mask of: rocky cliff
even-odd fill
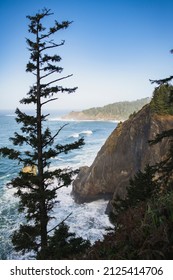
[[[163,159],[167,150],[168,143],[168,139],[164,139],[161,143],[151,146],[148,144],[148,140],[154,139],[156,135],[173,127],[173,116],[169,115],[160,115],[151,113],[151,106],[148,104],[141,109],[137,114],[132,116],[131,118],[124,122],[119,124],[109,137],[98,153],[93,163],[90,167],[82,167],[73,185],[73,194],[76,201],[81,202],[109,196],[119,196],[123,198],[126,194],[126,189],[129,179],[139,170],[143,170],[146,164],[150,164],[151,165]]]

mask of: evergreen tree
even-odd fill
[[[72,150],[80,148],[84,143],[83,139],[65,145],[59,144],[55,144],[54,141],[64,126],[60,127],[58,131],[53,136],[49,128],[44,128],[43,124],[46,120],[47,115],[43,113],[43,109],[44,105],[57,99],[56,95],[59,93],[71,93],[75,91],[77,87],[71,88],[65,88],[57,83],[73,75],[61,76],[63,68],[58,65],[62,58],[58,55],[47,54],[47,52],[64,45],[64,41],[57,43],[50,37],[60,30],[68,28],[71,22],[67,21],[59,22],[55,21],[54,26],[49,28],[44,27],[43,20],[53,14],[50,9],[45,8],[41,11],[33,16],[27,16],[30,22],[28,31],[32,34],[32,39],[26,39],[30,55],[30,59],[26,67],[26,71],[32,73],[35,78],[35,82],[28,92],[26,97],[19,102],[25,104],[34,104],[36,111],[36,115],[29,115],[16,108],[16,120],[21,126],[21,134],[17,133],[10,139],[17,148],[13,149],[6,147],[0,149],[0,154],[13,160],[17,160],[25,168],[19,172],[17,177],[12,180],[11,184],[16,190],[16,196],[20,198],[19,206],[19,210],[25,213],[26,219],[26,224],[20,225],[19,230],[14,233],[12,240],[16,250],[24,252],[34,250],[41,260],[47,258],[49,236],[51,231],[48,227],[49,222],[52,218],[52,212],[56,202],[57,190],[72,183],[73,175],[78,172],[69,168],[63,169],[59,168],[53,171],[49,170],[51,159],[56,157],[62,153],[67,153]],[[59,78],[50,79],[54,74],[59,74]],[[19,150],[19,146],[27,147],[25,151]],[[52,183],[57,177],[57,184],[55,187]],[[26,167],[31,171],[25,172]]]
[[[173,129],[169,129],[169,130],[164,131],[156,136],[156,138],[148,142],[152,145],[155,144],[161,141],[165,138],[169,138],[168,152],[165,159],[158,164],[156,165],[158,180],[157,180],[160,186],[161,190],[165,190],[172,189],[173,167]],[[173,113],[173,87],[172,82],[173,78],[172,74],[170,77],[162,79],[156,80],[150,80],[152,84],[153,83],[157,84],[158,86],[156,87],[151,105],[155,112],[167,113],[172,115]],[[173,54],[173,50],[170,50],[171,54]]]
[[[59,227],[59,228],[55,230],[54,235],[50,237],[49,242],[49,258],[57,260],[62,259],[73,259],[80,258],[90,246],[90,242],[88,240],[84,240],[80,237],[76,237],[76,234],[74,233],[69,232],[69,227],[63,222],[62,222]]]
[[[172,99],[173,93],[173,86],[168,84],[161,84],[159,87],[154,90],[153,97],[150,103],[150,105],[152,112],[161,115],[166,115],[168,114],[173,115],[173,109],[172,105],[173,97]]]
[[[155,193],[156,193],[157,187],[157,182],[155,178],[155,173],[156,171],[154,167],[147,165],[146,164],[144,171],[139,170],[134,176],[134,177],[129,180],[129,184],[127,187],[127,194],[124,200],[118,197],[111,203],[114,208],[115,217],[111,211],[110,216],[110,218],[112,222],[116,221],[116,217],[121,213],[125,211],[129,208],[134,207],[132,208],[138,207],[138,203],[146,201],[149,198]]]

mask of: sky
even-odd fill
[[[71,78],[64,80],[62,85],[66,87],[78,87],[77,92],[70,94],[60,94],[57,101],[48,103],[47,105],[48,109],[65,110],[79,110],[106,105],[111,103],[128,100],[134,100],[152,96],[154,86],[150,83],[149,79],[158,79],[167,77],[173,74],[173,57],[170,51],[173,47],[173,0],[25,0],[0,0],[0,59],[1,63],[0,70],[0,110],[5,109],[14,109],[22,106],[18,103],[26,95],[30,88],[35,82],[35,77],[31,74],[25,71],[29,59],[30,53],[27,48],[26,42],[26,38],[31,38],[28,29],[29,20],[25,17],[28,15],[33,15],[43,8],[50,8],[54,14],[45,23],[47,27],[52,26],[55,19],[60,22],[64,20],[73,21],[69,28],[59,32],[53,37],[54,41],[58,43],[65,39],[65,45],[56,49],[56,54],[60,55],[62,59],[60,65],[64,68],[63,75],[74,74]]]

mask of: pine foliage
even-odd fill
[[[56,259],[54,260],[61,259],[75,259],[84,254],[86,250],[90,247],[90,242],[87,240],[82,239],[81,237],[76,237],[76,234],[74,233],[69,232],[69,227],[63,222],[62,222],[59,227],[60,228],[56,229],[54,235],[49,238],[49,246],[48,250],[49,250],[48,256],[49,254],[49,259]]]
[[[126,210],[131,207],[137,207],[139,203],[145,201],[149,198],[150,198],[152,194],[156,191],[157,187],[157,183],[155,179],[154,180],[155,174],[155,168],[151,166],[147,165],[146,166],[144,170],[144,171],[139,170],[134,176],[134,177],[129,180],[129,186],[127,186],[127,194],[124,200],[117,197],[112,203],[112,205],[114,209],[115,216],[119,216],[118,215]],[[113,214],[114,213],[110,214],[111,219],[113,220],[114,216]]]
[[[169,84],[162,84],[154,90],[153,98],[152,99],[150,105],[152,112],[161,115],[173,115],[173,86]]]
[[[62,93],[71,93],[76,91],[76,87],[70,88],[62,87],[59,83],[73,75],[64,76],[61,75],[63,68],[59,65],[61,58],[58,54],[52,55],[52,51],[57,48],[64,45],[64,40],[57,44],[51,37],[58,31],[63,30],[69,27],[71,22],[67,21],[59,22],[55,21],[54,26],[47,28],[43,25],[45,19],[53,14],[50,9],[45,9],[33,16],[27,16],[30,23],[28,30],[32,37],[26,40],[30,54],[30,58],[25,70],[35,76],[35,82],[27,94],[28,95],[19,102],[22,104],[34,104],[36,111],[36,115],[29,115],[17,108],[16,111],[16,120],[21,128],[21,133],[15,133],[11,140],[15,148],[13,149],[6,147],[0,149],[0,154],[13,160],[17,160],[23,167],[35,167],[37,171],[35,175],[33,172],[27,173],[21,171],[17,177],[12,180],[11,184],[16,190],[16,196],[20,198],[19,206],[19,210],[25,213],[26,223],[21,225],[18,231],[14,233],[12,240],[16,250],[24,252],[32,250],[37,253],[40,259],[45,259],[49,257],[47,255],[49,243],[49,233],[48,229],[50,220],[53,218],[52,212],[56,202],[57,190],[63,187],[67,187],[72,182],[73,176],[78,172],[69,168],[63,169],[49,170],[51,159],[56,157],[63,153],[67,153],[83,146],[85,140],[79,139],[78,141],[65,145],[54,143],[64,126],[60,127],[56,133],[52,135],[50,129],[42,125],[46,122],[47,115],[43,113],[44,105],[57,99],[57,94]],[[57,185],[52,184],[56,178]],[[25,150],[19,147],[24,146]],[[52,74],[54,78],[51,80]],[[48,54],[49,50],[51,54]]]

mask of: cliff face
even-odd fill
[[[139,170],[143,170],[146,164],[150,164],[151,165],[163,159],[167,150],[168,144],[168,139],[164,139],[161,143],[151,146],[148,144],[148,140],[154,139],[156,135],[165,130],[171,129],[173,124],[173,116],[168,115],[166,116],[153,115],[150,109],[150,105],[146,105],[134,116],[118,126],[112,133],[102,147],[94,161],[90,167],[82,167],[76,179],[73,184],[73,194],[76,201],[82,202],[108,196],[119,196],[123,198],[126,194],[126,187],[130,178]]]

